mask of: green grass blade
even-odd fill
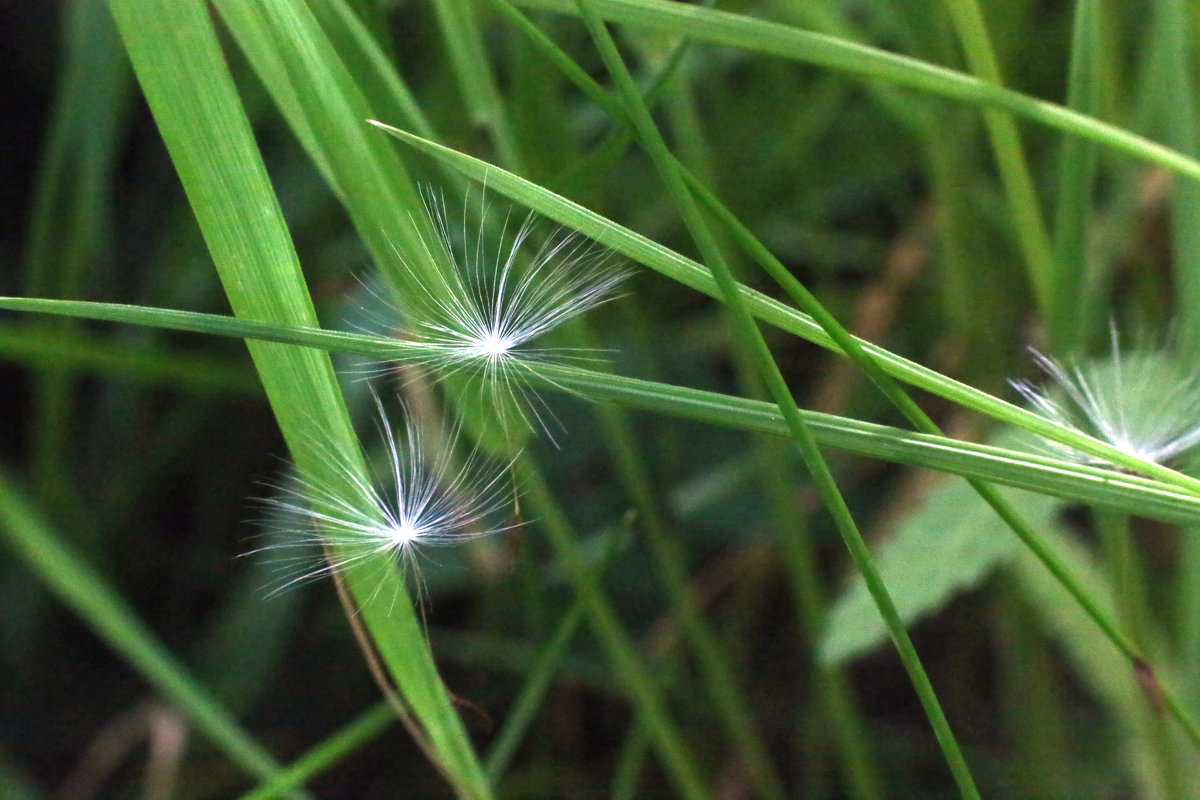
[[[1200,181],[1200,161],[1126,130],[1036,98],[1025,95],[952,70],[871,47],[733,13],[662,0],[599,0],[595,6],[602,19],[758,53],[800,61],[945,97],[973,105],[995,107],[1036,122],[1087,139],[1177,172],[1194,181]],[[577,15],[574,0],[517,0],[520,6]]]
[[[109,191],[118,156],[121,125],[129,105],[131,81],[115,29],[102,3],[79,0],[64,5],[61,81],[56,93],[45,152],[35,187],[24,276],[25,291],[32,295],[48,294],[63,297],[80,297],[86,285],[87,270],[106,250],[110,221]],[[32,470],[39,495],[58,508],[70,508],[76,496],[61,462],[69,448],[72,390],[72,377],[50,367],[36,374],[32,407],[37,415],[31,429]]]
[[[251,371],[241,364],[233,364],[230,359],[169,350],[159,347],[130,348],[124,343],[100,338],[81,331],[53,330],[43,326],[20,326],[0,325],[0,357],[13,363],[31,366],[48,366],[76,373],[103,373],[137,383],[173,387],[184,391],[203,394],[215,393],[258,397],[261,390]]]
[[[204,736],[227,753],[231,759],[251,775],[263,779],[273,778],[281,768],[262,747],[247,734],[188,672],[144,624],[110,585],[77,556],[34,510],[4,473],[0,471],[0,532],[7,543],[50,590],[188,718]]]
[[[1085,341],[1092,309],[1088,300],[1094,293],[1083,290],[1089,271],[1087,267],[1087,226],[1096,171],[1097,149],[1093,143],[1067,137],[1062,144],[1058,174],[1053,246],[1055,267],[1050,306],[1046,315],[1050,341],[1057,352],[1070,353],[1078,351]],[[1096,113],[1102,105],[1100,11],[1096,0],[1081,0],[1076,4],[1067,95],[1068,106],[1083,113]]]
[[[1025,260],[1033,296],[1043,315],[1048,315],[1052,301],[1054,266],[1049,238],[1018,131],[1009,113],[985,109],[984,119],[1011,212],[1016,237]],[[945,0],[972,71],[985,82],[1000,87],[1003,83],[1000,68],[991,45],[979,0]]]
[[[529,665],[526,680],[507,713],[503,725],[496,735],[484,760],[485,768],[493,784],[498,783],[511,762],[524,737],[538,713],[563,658],[567,653],[572,640],[584,618],[584,605],[577,600],[563,616],[551,638]]]
[[[284,795],[325,771],[383,733],[388,727],[396,722],[395,711],[385,702],[381,702],[362,713],[345,726],[309,750],[269,781],[241,796],[240,800],[271,800]]]
[[[487,59],[477,16],[476,4],[459,0],[433,0],[459,89],[472,120],[486,129],[495,145],[500,161],[516,172],[524,172],[522,158],[508,120],[495,76]]]
[[[675,202],[690,233],[718,285],[722,298],[731,314],[740,343],[778,407],[815,484],[824,505],[831,515],[856,567],[863,576],[884,619],[960,791],[964,797],[980,797],[973,778],[908,634],[845,500],[756,323],[742,300],[741,291],[710,228],[659,131],[610,35],[588,0],[577,0],[581,14],[607,68],[623,98],[634,127]]]
[[[381,130],[447,164],[500,193],[672,279],[719,300],[721,294],[711,274],[699,264],[569,200],[491,164],[375,121]],[[915,363],[859,339],[857,344],[888,374],[900,380],[997,419],[1135,471],[1200,493],[1200,482],[1168,468],[1138,459],[1104,442],[1092,438]],[[840,351],[832,337],[811,317],[756,291],[743,287],[739,290],[750,312],[759,319],[828,349]]]
[[[1200,116],[1197,106],[1196,59],[1196,35],[1200,21],[1186,3],[1168,0],[1155,6],[1156,17],[1151,45],[1161,65],[1159,79],[1153,83],[1153,96],[1163,128],[1165,141],[1187,154],[1200,155],[1200,134],[1196,129]],[[1195,353],[1200,346],[1200,186],[1181,183],[1175,186],[1170,206],[1171,240],[1175,290],[1174,307],[1176,311],[1180,352]],[[1192,671],[1187,695],[1193,712],[1200,710],[1200,680],[1193,669],[1200,663],[1200,581],[1195,580],[1200,571],[1200,530],[1193,528],[1181,532],[1179,545],[1181,553],[1177,567],[1177,610],[1180,662]]]
[[[1179,485],[1105,469],[854,420],[816,412],[803,412],[820,444],[870,457],[928,468],[1124,510],[1162,520],[1189,523],[1200,521],[1200,495],[1190,490],[1190,482]],[[543,364],[531,378],[542,388],[750,432],[786,436],[788,431],[775,404],[567,366]],[[277,342],[309,348],[357,354],[384,361],[404,361],[413,355],[410,344],[389,338],[243,320],[224,316],[113,304],[0,297],[0,308],[72,315],[92,319],[134,323],[193,332]]]
[[[112,0],[110,6],[157,124],[180,177],[235,314],[245,318],[314,326],[315,314],[281,214],[231,78],[206,6],[189,0],[159,0],[150,4],[133,0]],[[440,680],[414,609],[408,602],[382,602],[378,595],[403,596],[403,581],[394,569],[377,571],[372,579],[352,574],[347,578],[382,658],[427,735],[435,761],[461,796],[488,797],[488,785],[445,687]],[[328,356],[316,351],[257,342],[248,345],[276,417],[299,469],[331,486],[344,485],[311,433],[314,426],[322,431],[326,442],[354,459],[360,453]],[[379,574],[388,575],[396,593],[379,591]],[[325,154],[331,163],[343,155]],[[319,59],[320,52],[303,54]],[[263,37],[279,31],[264,30]]]
[[[356,79],[369,105],[379,113],[384,113],[382,109],[391,109],[423,136],[432,139],[436,138],[433,127],[417,100],[371,32],[344,0],[312,0],[308,6],[328,36],[334,50],[346,61],[348,69]]]
[[[596,572],[583,557],[577,544],[580,540],[554,498],[541,470],[527,453],[514,464],[514,472],[528,502],[535,512],[556,554],[570,575],[576,594],[588,613],[590,625],[638,712],[638,717],[646,727],[664,769],[680,796],[697,800],[711,796],[694,756],[689,750],[677,723],[671,718],[662,693],[624,627],[615,608],[606,597]]]

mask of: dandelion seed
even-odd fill
[[[419,604],[426,594],[418,563],[426,548],[452,545],[516,528],[517,523],[490,524],[514,496],[504,468],[488,471],[477,449],[457,466],[452,462],[459,427],[448,432],[446,445],[431,455],[416,425],[406,420],[404,441],[399,441],[379,399],[375,396],[387,465],[384,471],[369,470],[365,478],[353,460],[324,440],[313,440],[321,456],[334,473],[332,480],[301,475],[278,489],[277,496],[261,501],[273,513],[275,541],[250,553],[269,553],[280,570],[282,581],[271,593],[276,594],[294,585],[331,574],[359,568],[379,569],[378,588],[386,585],[385,575],[393,563],[416,582]]]
[[[1110,329],[1111,352],[1108,357],[1076,362],[1061,362],[1034,351],[1034,361],[1050,378],[1049,388],[1040,390],[1025,381],[1012,381],[1012,385],[1028,401],[1035,412],[1055,422],[1104,441],[1140,459],[1161,464],[1178,458],[1200,443],[1200,375],[1167,349],[1140,348],[1122,354],[1115,327]],[[1081,463],[1100,464],[1106,461],[1058,443],[1045,442],[1056,455]]]
[[[542,377],[537,367],[548,362],[598,357],[597,351],[577,348],[535,346],[534,340],[570,319],[580,315],[613,298],[617,287],[631,272],[614,265],[613,253],[571,232],[554,231],[536,246],[532,244],[539,220],[532,212],[510,237],[510,217],[506,215],[498,240],[509,245],[498,247],[493,258],[483,243],[489,208],[481,197],[480,226],[473,236],[467,230],[464,212],[462,257],[456,255],[444,198],[428,191],[425,202],[436,231],[436,241],[421,240],[427,257],[435,263],[456,265],[456,270],[450,275],[439,274],[432,284],[422,282],[416,270],[401,257],[401,262],[422,291],[408,298],[413,317],[410,335],[421,351],[408,363],[431,368],[442,378],[461,373],[477,379],[481,398],[503,419],[512,408],[527,425],[535,421],[549,434],[544,405],[530,389],[530,378]]]

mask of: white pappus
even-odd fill
[[[383,571],[393,563],[416,582],[418,602],[424,600],[425,588],[417,563],[426,548],[451,545],[517,528],[518,522],[496,522],[505,506],[515,502],[516,492],[508,476],[509,465],[490,469],[477,448],[457,463],[454,453],[460,427],[455,424],[435,453],[427,446],[416,424],[406,415],[403,441],[399,440],[379,398],[374,397],[387,468],[361,470],[356,462],[327,441],[314,436],[315,447],[336,475],[336,480],[319,479],[299,473],[262,503],[271,514],[272,542],[245,555],[266,554],[278,569],[282,580],[270,593],[274,595],[296,584],[356,568],[380,567],[379,587],[385,585]]]
[[[578,234],[557,229],[542,237],[537,235],[540,218],[530,212],[515,232],[511,232],[511,211],[505,213],[494,250],[484,243],[490,209],[483,191],[480,195],[479,228],[472,234],[466,222],[466,200],[461,230],[452,229],[443,196],[426,190],[426,206],[435,231],[434,242],[420,237],[426,257],[436,264],[454,264],[450,275],[433,269],[434,278],[418,273],[402,256],[399,261],[419,290],[405,295],[411,319],[408,334],[419,349],[408,364],[429,368],[441,379],[461,372],[477,380],[480,394],[502,418],[515,401],[516,413],[528,424],[531,416],[548,432],[542,404],[529,386],[530,377],[540,376],[538,366],[549,362],[596,357],[598,351],[578,348],[537,346],[533,341],[563,323],[613,298],[620,283],[632,272],[615,264],[613,253]],[[462,254],[456,254],[455,234],[459,234]]]
[[[1168,348],[1139,347],[1122,353],[1115,327],[1110,327],[1111,351],[1108,357],[1063,362],[1033,351],[1035,362],[1051,379],[1041,390],[1022,380],[1011,383],[1039,415],[1103,441],[1146,462],[1163,463],[1179,459],[1200,442],[1200,379],[1194,369]],[[1058,456],[1081,463],[1100,464],[1106,461],[1061,444],[1047,441],[1047,446]]]

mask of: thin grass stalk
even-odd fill
[[[759,241],[702,186],[693,182],[692,187],[710,211],[724,221],[739,242],[781,286],[797,304],[816,319],[848,356],[856,362],[889,399],[920,432],[943,436],[939,427],[901,388],[815,298]],[[1124,632],[1120,623],[1105,612],[1103,605],[1058,555],[1048,540],[1023,521],[1018,511],[991,486],[975,478],[967,478],[972,487],[1072,595],[1080,606],[1128,660],[1135,673],[1156,676],[1156,672],[1133,639]],[[1192,715],[1184,713],[1172,690],[1158,683],[1156,690],[1171,698],[1168,705],[1176,719],[1195,744],[1200,748],[1200,729]]]
[[[698,659],[706,686],[761,797],[781,799],[784,795],[782,784],[772,767],[766,746],[755,731],[751,714],[719,644],[702,619],[688,585],[681,552],[671,542],[649,483],[649,478],[623,414],[608,406],[596,410],[601,421],[601,432],[614,459],[618,475],[639,510],[655,562],[671,604]],[[483,56],[483,46],[469,6],[449,10],[444,0],[436,2],[452,56],[456,59],[460,83],[471,85],[469,97],[476,96],[475,108],[484,121],[505,165],[514,172],[523,172],[521,163],[516,160],[518,151],[490,65]],[[578,320],[575,326],[585,340],[589,338],[585,320]],[[677,65],[678,57],[668,62]],[[554,516],[563,517],[560,509]]]
[[[1038,308],[1047,319],[1052,309],[1055,267],[1052,248],[1027,162],[1014,121],[1008,113],[984,109],[984,118],[1015,228],[1014,232],[1025,262],[1029,283]],[[972,72],[985,82],[998,86],[1003,86],[1003,79],[990,41],[982,11],[977,0],[945,0]]]
[[[790,471],[785,454],[786,442],[756,435],[754,445],[756,466],[780,531],[778,542],[789,577],[797,616],[806,633],[815,641],[826,625],[828,604],[823,590],[814,547],[807,520],[797,504],[795,487],[785,480]],[[870,755],[863,719],[855,704],[849,684],[843,671],[818,659],[810,659],[811,677],[821,709],[829,720],[835,750],[843,772],[842,783],[847,796],[856,800],[878,800],[885,796],[878,770]],[[753,368],[743,356],[738,360],[744,383],[755,380],[750,372]]]
[[[635,503],[661,582],[666,590],[670,605],[681,626],[685,638],[696,657],[707,692],[754,784],[757,796],[782,799],[786,793],[765,745],[756,729],[750,707],[739,686],[726,650],[703,618],[688,579],[682,548],[667,530],[642,457],[623,413],[615,407],[599,406],[596,411],[619,478]]]
[[[1117,610],[1133,640],[1143,647],[1148,645],[1152,613],[1145,580],[1144,566],[1133,538],[1128,515],[1107,511],[1097,511],[1094,515],[1104,558]],[[1161,714],[1155,714],[1148,722],[1150,733],[1156,743],[1152,750],[1155,754],[1157,771],[1167,797],[1184,797],[1190,795],[1170,729],[1166,727]]]
[[[1052,350],[1065,353],[1078,352],[1086,340],[1093,310],[1088,299],[1093,293],[1085,290],[1088,274],[1087,234],[1098,155],[1095,144],[1064,136],[1060,150],[1053,240],[1054,270],[1050,302],[1045,318]],[[1101,68],[1100,10],[1098,0],[1078,0],[1075,7],[1067,90],[1067,107],[1094,116],[1103,106]]]
[[[1112,149],[1164,167],[1193,181],[1200,181],[1200,161],[1120,127],[962,73],[894,53],[768,21],[687,4],[647,0],[596,0],[597,13],[603,19],[707,42],[812,64],[979,106],[1001,109],[1038,123],[1104,145]],[[513,0],[519,6],[579,15],[574,0]]]
[[[999,690],[1005,697],[1005,723],[1012,732],[1011,739],[1016,749],[1019,774],[1018,789],[1013,793],[1033,800],[1057,800],[1071,795],[1072,780],[1071,759],[1066,734],[1064,701],[1065,685],[1053,660],[1057,654],[1046,639],[1018,582],[1005,569],[999,580],[999,600],[997,611],[999,627],[996,645]]]
[[[487,130],[497,149],[500,161],[516,172],[525,173],[524,160],[508,120],[507,113],[492,70],[487,59],[476,14],[476,3],[459,0],[433,0],[454,73],[461,93],[473,121]]]
[[[159,692],[185,715],[200,732],[249,775],[262,779],[271,779],[280,774],[281,767],[189,673],[107,582],[69,548],[58,533],[38,515],[7,475],[0,471],[0,535],[44,585]]]
[[[669,712],[662,694],[629,638],[595,575],[578,551],[578,536],[572,529],[540,470],[529,454],[524,454],[514,464],[513,468],[525,499],[548,537],[557,557],[567,570],[577,595],[586,606],[591,627],[619,675],[640,719],[644,720],[651,742],[672,782],[683,797],[698,799],[709,797],[706,781]]]
[[[350,8],[345,0],[310,0],[308,5],[333,45],[334,50],[348,59],[357,52],[368,67],[353,72],[371,107],[380,115],[393,111],[416,131],[424,131],[421,135],[431,139],[438,139],[436,131],[410,89],[396,69],[394,63],[355,11]]]
[[[820,444],[851,453],[1032,490],[1088,504],[1107,506],[1163,521],[1194,523],[1200,516],[1200,497],[1167,483],[1102,468],[926,434],[920,434],[817,412],[801,412]],[[787,437],[788,427],[774,404],[718,393],[547,363],[528,376],[534,387],[751,432]],[[322,330],[314,327],[268,324],[216,315],[112,304],[20,298],[0,298],[0,308],[51,313],[288,344],[399,362],[421,357],[405,343],[391,338]]]
[[[24,274],[26,293],[77,298],[83,289],[86,271],[106,245],[108,194],[116,161],[120,125],[129,106],[130,77],[114,27],[101,1],[76,0],[65,5],[62,38],[63,62],[52,108],[46,145],[35,183]],[[46,505],[78,524],[86,524],[87,512],[79,513],[78,495],[62,457],[71,451],[69,440],[75,379],[69,372],[49,366],[36,372],[32,388],[34,416],[29,445],[35,484]],[[65,321],[50,322],[52,335],[69,335],[73,324]]]
[[[309,749],[272,779],[240,796],[239,800],[273,800],[285,795],[328,770],[377,738],[396,722],[395,712],[386,701],[382,701],[358,715],[343,727]]]
[[[719,300],[722,295],[710,272],[698,264],[537,185],[463,153],[421,139],[377,121],[373,123],[391,135],[455,167],[493,189],[554,220],[670,278]],[[1136,473],[1152,477],[1200,497],[1200,480],[1159,464],[1141,459],[1104,441],[1089,436],[889,352],[881,347],[855,339],[887,374],[956,403]],[[825,330],[809,316],[747,287],[738,287],[748,310],[758,319],[830,350],[842,351]]]
[[[1200,136],[1195,128],[1200,121],[1197,109],[1197,85],[1195,79],[1197,19],[1189,4],[1173,0],[1155,4],[1155,19],[1151,34],[1150,50],[1161,64],[1159,78],[1151,86],[1167,143],[1190,155],[1200,154]],[[1178,181],[1173,188],[1170,210],[1176,322],[1181,353],[1200,353],[1200,187]],[[1190,527],[1179,532],[1179,552],[1175,584],[1176,589],[1178,652],[1183,674],[1187,676],[1188,699],[1193,714],[1200,714],[1200,547],[1200,528]]]
[[[570,608],[559,619],[547,642],[519,670],[526,676],[520,690],[507,712],[501,728],[494,738],[484,761],[485,769],[493,785],[499,786],[510,763],[542,709],[542,705],[580,627],[587,617],[587,606],[577,595]],[[622,525],[613,529],[609,546],[600,563],[592,568],[598,581],[617,554],[628,530]],[[539,617],[544,616],[544,593],[540,590],[544,575],[538,567],[531,570],[535,585],[531,604]],[[533,553],[528,551],[525,561],[532,565]],[[539,624],[529,626],[537,630],[546,626]]]
[[[506,713],[503,724],[493,740],[484,760],[484,768],[493,786],[498,786],[529,729],[542,709],[542,705],[560,664],[585,617],[585,605],[578,599],[562,617],[550,639],[531,661],[522,687]]]
[[[196,0],[111,0],[110,6],[158,126],[182,182],[236,315],[303,325],[315,325],[315,313],[275,197],[224,58],[208,7]],[[428,738],[419,739],[454,790],[464,797],[487,798],[491,792],[436,667],[411,603],[378,601],[378,576],[386,573],[396,590],[390,597],[407,596],[399,573],[381,570],[373,577],[347,576],[381,655]],[[254,342],[248,344],[281,430],[299,469],[332,487],[343,487],[345,479],[324,457],[310,431],[321,429],[329,445],[344,453],[360,473],[366,470],[328,356],[314,351]],[[264,37],[277,44],[312,20],[303,16],[279,18],[242,40],[253,45]],[[288,67],[321,81],[319,38],[303,40],[318,47],[300,50]],[[379,179],[367,165],[358,164],[358,177]],[[336,113],[320,118],[337,130]],[[283,15],[289,8],[272,4],[269,11]],[[301,139],[312,135],[313,127],[301,126]],[[308,109],[320,115],[325,109],[320,103]]]
[[[748,350],[785,420],[826,506],[834,517],[835,522],[885,621],[933,728],[959,790],[964,797],[980,797],[977,789],[909,637],[835,481],[806,425],[774,360],[752,318],[741,302],[740,291],[674,160],[656,128],[612,39],[587,0],[578,0],[579,10],[609,72],[626,103],[626,107],[643,146],[650,155],[674,199],[693,238],[708,264],[734,319],[742,346]]]
[[[610,800],[635,800],[638,796],[639,777],[644,767],[650,748],[650,737],[648,726],[642,717],[638,717],[630,728],[617,755],[617,761],[610,787]]]

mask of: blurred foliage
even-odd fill
[[[39,519],[100,576],[267,752],[287,764],[361,714],[379,716],[375,687],[330,583],[309,584],[269,599],[270,565],[242,558],[262,529],[252,500],[284,478],[286,450],[243,345],[227,339],[2,313],[0,325],[0,480],[12,483]],[[888,350],[1012,400],[1006,378],[1031,372],[1024,347],[1073,340],[1037,308],[1019,237],[979,109],[822,67],[615,25],[625,56],[646,88],[663,76],[657,120],[680,157],[849,329]],[[829,452],[843,494],[869,541],[894,534],[885,575],[901,604],[930,614],[911,631],[985,797],[1184,797],[1198,785],[1193,756],[1147,712],[1120,657],[1096,659],[1095,633],[956,477],[936,485],[897,465]],[[866,759],[888,796],[946,797],[954,793],[932,734],[895,655],[876,648],[875,608],[852,599],[815,624],[796,601],[794,557],[780,540],[807,534],[824,601],[849,582],[846,554],[794,453],[767,460],[758,441],[739,432],[632,411],[626,416],[670,545],[676,549],[692,594],[753,715],[789,797],[871,796],[847,779],[819,686],[845,676],[866,736]],[[11,4],[0,16],[6,46],[0,294],[109,301],[227,314],[230,306],[103,2],[66,0],[58,4]],[[522,531],[438,554],[424,564],[430,644],[479,752],[486,753],[523,690],[545,691],[496,791],[499,797],[604,797],[630,772],[639,797],[672,795],[669,779],[648,750],[638,711],[587,624],[570,623],[575,592],[533,512]],[[130,797],[147,784],[147,764],[178,770],[172,798],[226,797],[251,788],[245,772],[200,736],[173,753],[166,742],[190,726],[6,549],[0,572],[0,796]],[[355,0],[346,4],[396,66],[439,142],[507,167],[685,255],[695,251],[649,160],[486,2],[473,3],[515,151],[466,102],[436,2]],[[576,397],[546,396],[563,434],[530,445],[604,588],[719,796],[756,796],[745,765],[731,749],[647,530],[652,525],[623,484],[598,409]],[[1182,229],[1193,218],[1181,178],[1099,149],[1093,182],[1069,188],[1059,182],[1065,136],[1023,121],[1017,124],[1043,216],[1060,239],[1070,227],[1051,214],[1067,190],[1083,197],[1078,342],[1105,345],[1107,318],[1194,327],[1197,256]],[[1064,104],[1080,7],[1095,13],[1095,115],[1183,150],[1191,146],[1177,106],[1195,103],[1196,10],[1181,2],[1082,0],[1078,3],[989,0],[982,10],[1006,87]],[[218,17],[227,57],[324,328],[353,331],[367,314],[374,267],[366,244]],[[747,392],[723,307],[645,270],[621,299],[588,315],[590,329],[618,373],[737,395]],[[738,1],[717,6],[970,71],[943,3]],[[1133,519],[1129,533],[1146,586],[1142,642],[1200,712],[1193,567],[1200,563],[1182,532]],[[402,727],[359,716],[358,740],[305,787],[320,797],[447,797],[451,791]],[[797,338],[763,328],[800,406],[896,426],[902,419],[846,362]],[[1023,505],[1111,598],[1113,554],[1092,514],[1040,496]],[[532,9],[531,19],[606,86],[603,68],[578,19]],[[993,432],[936,397],[919,401],[960,438],[986,439]],[[815,663],[817,644],[848,626],[862,641],[838,640],[846,673]],[[404,152],[415,179],[458,192],[456,180]],[[350,367],[341,373],[356,416],[370,416]],[[744,263],[739,278],[773,296],[785,296]],[[311,3],[327,27],[335,1]],[[530,679],[543,657],[548,663],[544,686]],[[363,55],[338,51],[363,76]]]

